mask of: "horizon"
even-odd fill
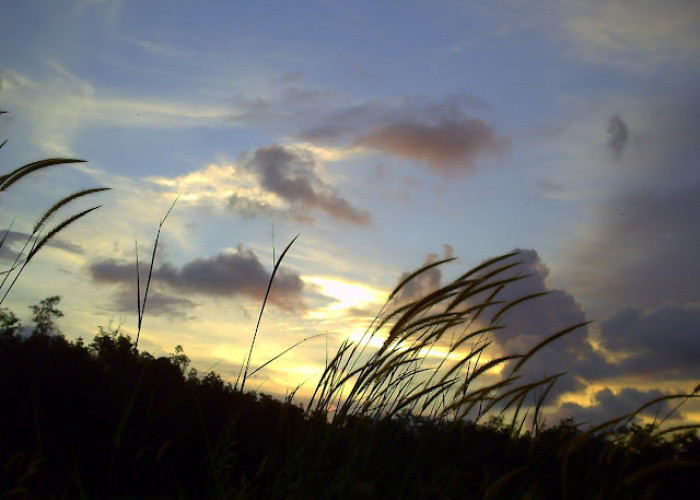
[[[180,344],[199,371],[213,369],[232,382],[248,350],[273,261],[298,233],[280,268],[258,333],[250,368],[256,368],[303,338],[320,335],[287,353],[249,381],[247,388],[280,395],[319,374],[341,339],[361,335],[401,277],[426,263],[455,256],[457,260],[423,275],[412,293],[426,293],[489,258],[520,248],[530,278],[517,285],[516,293],[552,292],[509,318],[510,335],[497,338],[496,352],[527,349],[549,334],[586,319],[593,323],[537,357],[538,375],[566,370],[548,409],[552,419],[606,420],[664,394],[692,391],[700,381],[700,229],[700,127],[700,55],[700,6],[684,0],[630,6],[624,2],[454,2],[392,4],[367,2],[299,1],[276,5],[168,2],[143,5],[107,0],[73,0],[59,5],[49,1],[13,3],[0,21],[4,50],[0,59],[0,133],[3,172],[46,157],[76,157],[88,162],[55,167],[23,180],[0,196],[0,232],[13,228],[0,256],[1,268],[36,220],[52,203],[78,189],[105,186],[113,189],[84,199],[85,206],[103,206],[63,232],[32,261],[3,304],[29,324],[28,307],[49,296],[61,295],[59,328],[70,338],[92,339],[99,326],[120,325],[134,339],[137,327],[135,242],[141,264],[149,260],[159,221],[180,196],[163,227],[139,348],[164,356]],[[700,404],[690,401],[679,410],[682,422],[700,422]],[[314,386],[309,381],[298,393],[301,398]]]

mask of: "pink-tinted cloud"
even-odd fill
[[[477,158],[486,155],[499,155],[508,149],[508,141],[496,133],[494,127],[477,118],[462,118],[460,119],[444,119],[437,123],[428,123],[412,120],[401,121],[376,127],[356,140],[356,144],[427,163],[429,167],[446,174],[453,174],[460,171],[475,171]]]

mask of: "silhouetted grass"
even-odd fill
[[[75,213],[49,228],[49,224],[52,218],[62,208],[76,200],[111,188],[100,187],[82,190],[68,195],[53,204],[35,223],[31,232],[27,235],[24,243],[20,251],[15,253],[15,257],[9,268],[0,270],[0,303],[1,305],[28,264],[45,245],[61,232],[78,220],[100,207],[99,205]],[[68,158],[49,158],[26,164],[0,176],[0,196],[19,181],[28,176],[33,175],[49,167],[74,163],[81,163],[86,160]],[[13,225],[14,221],[0,235],[0,250],[5,244]],[[0,145],[0,149],[7,143],[6,139]],[[4,110],[0,114],[6,114]]]

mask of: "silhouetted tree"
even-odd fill
[[[38,304],[29,306],[33,313],[32,319],[35,324],[34,334],[61,333],[55,322],[56,319],[64,316],[63,312],[56,308],[61,299],[60,296],[52,296],[44,299]]]
[[[19,320],[13,312],[6,308],[0,308],[0,337],[12,337],[21,330],[21,325]]]

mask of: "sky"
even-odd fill
[[[424,276],[417,289],[436,287],[488,258],[519,249],[523,272],[532,274],[508,293],[552,292],[508,316],[508,332],[493,339],[499,352],[527,349],[552,332],[583,320],[592,323],[542,351],[529,367],[534,375],[567,371],[548,401],[549,422],[568,416],[592,423],[633,409],[656,396],[693,390],[700,381],[700,82],[700,4],[694,0],[624,0],[354,1],[216,2],[101,0],[3,1],[0,19],[0,110],[2,172],[47,157],[83,158],[88,161],[44,170],[0,195],[0,231],[9,231],[0,259],[5,269],[34,222],[54,201],[79,189],[102,186],[113,188],[76,203],[75,211],[98,204],[102,207],[59,234],[33,261],[2,304],[30,324],[29,306],[48,296],[61,295],[59,326],[67,337],[91,339],[101,325],[135,335],[137,323],[135,245],[142,263],[149,260],[159,223],[178,196],[162,230],[138,347],[157,355],[168,355],[180,343],[198,371],[214,370],[233,381],[249,347],[274,260],[298,233],[277,274],[258,335],[250,366],[257,367],[301,339],[318,335],[276,360],[248,382],[249,388],[280,395],[302,383],[299,398],[311,391],[327,357],[342,339],[362,333],[401,277],[425,263],[453,255],[458,259]],[[700,422],[700,405],[689,402],[671,420]]]

